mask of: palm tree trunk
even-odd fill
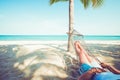
[[[68,51],[71,52],[73,51],[72,38],[72,34],[71,33],[73,32],[74,20],[74,0],[69,0],[69,32],[68,36],[69,34],[68,39]]]

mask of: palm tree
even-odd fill
[[[64,2],[65,1],[69,1],[69,29],[68,34],[69,32],[68,36],[69,34],[68,39],[68,51],[71,52],[72,52],[73,48],[72,50],[73,46],[72,48],[72,35],[74,24],[74,0],[50,0],[50,5],[54,4],[55,3],[63,1]],[[101,5],[103,1],[104,0],[80,0],[84,6],[84,8],[87,8],[88,7],[91,2],[93,7],[97,7]]]

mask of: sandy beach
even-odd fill
[[[78,64],[77,58],[75,52],[71,53],[67,52],[67,41],[0,41],[0,80],[77,80],[75,79],[79,76],[78,69],[79,65]],[[118,69],[120,69],[120,41],[86,41],[86,44],[89,49],[91,52],[93,54],[102,61],[114,66]]]

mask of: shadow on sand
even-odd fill
[[[116,68],[120,70],[120,45],[115,45],[113,44],[109,45],[111,44],[106,45],[108,44],[91,44],[93,45],[89,44],[88,46],[90,51],[91,49],[91,53],[95,54],[96,53],[101,54],[105,60],[104,62],[109,63],[110,63]]]
[[[30,52],[22,45],[1,45],[0,48],[0,80],[75,80],[70,78],[73,78],[68,76],[75,75],[72,73],[76,71],[70,68],[72,66],[71,63],[71,56],[65,54],[66,52],[67,51],[63,49],[58,46],[58,47],[50,45],[44,45],[47,46],[52,47],[50,48],[40,48]],[[53,50],[51,49],[54,48]],[[57,50],[54,50],[55,49]]]
[[[79,65],[78,65],[77,61],[70,56],[71,55],[65,54],[67,53],[65,49],[64,51],[64,48],[60,48],[60,46],[49,45],[45,45],[45,46],[49,46],[51,48],[39,48],[33,51],[29,51],[24,45],[1,45],[0,48],[0,80],[76,80],[79,75],[78,70]],[[110,52],[114,52],[113,51],[113,48],[109,47],[99,47],[95,45],[92,46],[88,45],[92,48],[90,49],[93,50],[103,53],[103,49],[104,50],[104,54]],[[119,69],[120,69],[120,62],[119,58],[114,57],[116,60],[113,61],[115,67]],[[119,50],[120,50],[118,45],[117,48],[114,49],[114,51]],[[28,46],[30,46],[29,44]],[[94,51],[93,53],[95,53]],[[112,51],[111,50],[112,48]],[[118,53],[119,55],[119,52]]]

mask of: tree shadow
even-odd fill
[[[59,52],[63,54],[63,57],[65,61],[65,63],[67,67],[66,71],[68,75],[69,76],[65,79],[68,80],[77,80],[77,79],[80,75],[79,71],[78,70],[80,65],[78,60],[72,57],[71,55],[65,53],[68,51],[63,48],[60,48],[66,45],[60,45],[56,46],[52,45],[46,45],[51,47],[53,48],[57,48],[55,49],[60,50]],[[74,54],[76,54],[74,50],[73,53],[69,53],[72,54],[76,55]],[[58,54],[59,54],[59,53],[58,52]]]
[[[53,60],[55,60],[50,58],[53,56],[55,56],[57,58],[59,58],[59,57],[56,56],[61,56],[60,57],[60,59],[65,55],[60,53],[66,52],[59,52],[62,50],[57,51],[51,50],[51,52],[48,52],[46,48],[41,48],[29,53],[27,53],[27,50],[21,45],[4,45],[2,46],[1,44],[0,49],[0,65],[1,63],[0,68],[0,80],[36,80],[36,77],[37,75],[37,79],[42,80],[66,80],[67,78],[66,70],[62,67],[58,65],[57,66],[58,62],[57,64],[49,63],[49,59]],[[61,48],[56,48],[58,47],[50,46],[58,49],[60,49]],[[57,54],[54,54],[55,53]],[[48,61],[45,61],[46,60]]]
[[[97,53],[102,55],[107,58],[106,59],[105,63],[106,62],[108,62],[112,64],[113,64],[114,67],[120,70],[120,45],[108,44],[109,45],[105,44],[90,44],[88,46],[90,51],[91,49],[91,53],[95,54],[96,53]],[[109,60],[110,59],[107,59],[108,58],[111,58],[110,62]]]
[[[16,45],[6,46],[5,44],[4,46],[0,46],[0,80],[18,80],[19,79],[20,80],[21,78],[24,74],[24,73],[16,68],[14,68],[14,63],[16,63],[17,59],[15,54],[13,50],[14,47],[16,47]]]
[[[120,60],[115,60],[113,61],[114,65],[113,66],[118,69],[120,70]]]

